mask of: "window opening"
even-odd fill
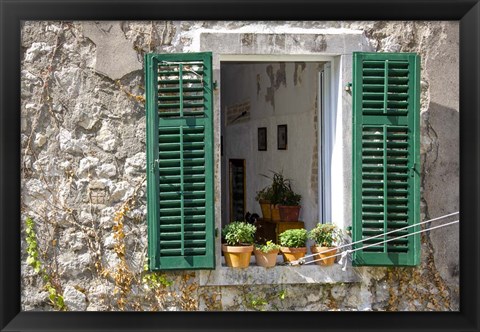
[[[262,219],[262,210],[255,198],[258,191],[271,183],[272,171],[281,172],[287,178],[291,179],[292,189],[302,195],[300,216],[297,221],[307,229],[313,228],[315,224],[323,219],[322,215],[323,195],[318,192],[322,188],[324,166],[321,160],[322,131],[324,126],[319,115],[325,104],[318,94],[324,88],[320,86],[320,74],[327,62],[298,61],[294,62],[258,61],[221,61],[220,66],[220,99],[222,150],[221,163],[222,217],[221,228],[230,221],[244,219],[245,213],[256,214]],[[238,183],[232,183],[232,172],[237,166],[231,160],[248,160],[244,165],[244,195],[235,196],[234,192],[239,189]],[[278,125],[288,127],[288,149],[278,149]],[[262,141],[267,145],[259,147],[258,134],[261,128],[267,135]],[[232,185],[236,186],[234,191]]]

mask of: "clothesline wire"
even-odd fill
[[[374,246],[385,243],[402,238],[410,236],[428,231],[439,228],[451,225],[459,222],[459,220],[454,220],[456,221],[449,222],[441,225],[435,226],[415,232],[389,239],[364,246],[354,249],[349,249],[339,253],[322,258],[317,259],[306,262],[304,260],[306,256],[298,260],[290,262],[286,265],[304,265],[312,263],[321,260],[325,260],[334,257],[352,253],[359,250],[363,250],[369,247]],[[308,255],[311,257],[316,255]]]
[[[363,242],[372,239],[384,236],[388,234],[394,233],[405,229],[434,221],[436,221],[458,214],[458,211],[443,216],[431,219],[412,225],[404,227],[391,231],[373,236],[356,241],[323,251],[322,253],[333,251],[347,247],[353,246],[355,244]],[[321,258],[322,260],[337,256],[344,255],[345,252],[349,253],[354,252],[358,250],[362,250],[369,247],[385,243],[398,239],[421,233],[442,227],[444,227],[459,222],[459,220],[451,222],[437,226],[430,227],[419,231],[407,234],[397,237],[385,240],[353,249],[349,249],[344,252],[329,256],[325,258]],[[317,256],[317,254],[311,254],[303,257],[299,260],[289,263],[289,265],[306,264],[320,260],[318,259],[305,263],[305,259],[312,257]]]
[[[338,246],[334,248],[323,251],[323,253],[340,249],[354,245],[368,240],[373,239],[397,232],[403,230],[413,227],[432,222],[433,221],[437,221],[445,218],[450,217],[459,213],[459,211],[457,211],[443,216],[431,219],[415,224],[407,226],[384,233],[379,234],[369,237],[353,242]],[[315,256],[315,254],[310,254],[312,255],[307,255],[302,258],[307,258]],[[376,242],[379,243],[381,242]]]
[[[316,262],[320,260],[327,259],[332,257],[348,255],[349,254],[356,251],[365,249],[374,246],[384,243],[399,239],[413,235],[418,234],[429,231],[433,229],[439,228],[455,224],[459,222],[459,220],[455,220],[441,225],[435,226],[429,228],[423,229],[419,231],[408,234],[407,234],[386,240],[379,242],[373,243],[359,248],[353,249],[348,249],[340,253],[323,258],[320,258],[306,262],[302,263],[302,265],[309,264]]]

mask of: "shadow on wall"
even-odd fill
[[[431,102],[427,111],[422,113],[421,124],[421,140],[422,184],[423,188],[422,199],[426,207],[423,211],[427,214],[425,218],[433,218],[459,211],[459,115],[459,111]],[[429,237],[432,243],[435,265],[441,276],[452,291],[458,291],[459,287],[459,224],[450,226],[429,232]],[[437,225],[458,219],[454,217],[434,223]]]

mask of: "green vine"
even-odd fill
[[[252,295],[249,295],[248,298],[248,307],[249,307],[256,310],[265,311],[265,307],[268,303],[267,299],[259,297],[256,297]]]
[[[247,295],[247,301],[246,306],[251,309],[259,311],[263,311],[267,310],[266,306],[269,305],[271,306],[272,310],[280,310],[274,303],[277,299],[281,302],[285,300],[286,296],[286,290],[284,289],[276,293],[268,294],[264,298],[251,295]]]
[[[39,259],[38,247],[36,234],[34,228],[34,220],[29,217],[27,217],[25,222],[26,226],[25,227],[27,247],[27,251],[28,257],[26,262],[32,267],[37,274],[41,272],[42,268],[41,263]]]
[[[168,287],[172,285],[173,285],[173,281],[168,280],[164,273],[162,274],[157,272],[147,272],[143,275],[142,279],[142,283],[146,285],[151,289],[157,289],[163,287]],[[144,271],[148,271],[148,264],[144,264]]]
[[[45,283],[45,287],[49,295],[49,299],[51,303],[56,309],[64,311],[67,310],[63,297],[52,283],[52,279],[43,266],[39,259],[39,255],[37,237],[35,230],[35,223],[31,217],[27,217],[25,223],[25,227],[27,247],[27,252],[28,256],[26,262],[33,268],[35,272],[41,276]]]

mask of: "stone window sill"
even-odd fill
[[[310,284],[333,283],[348,283],[359,282],[360,278],[351,266],[347,266],[347,268],[344,272],[341,265],[336,263],[332,266],[327,267],[316,265],[288,266],[277,266],[270,268],[265,268],[252,264],[248,267],[243,269],[228,267],[224,265],[218,267],[214,270],[205,270],[199,271],[199,282],[200,286],[226,286],[249,285],[284,284]]]

